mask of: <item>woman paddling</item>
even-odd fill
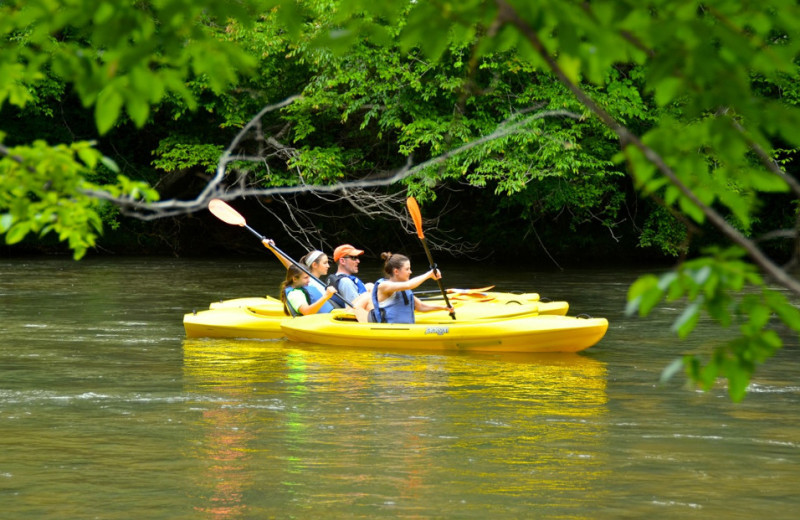
[[[328,255],[321,251],[317,250],[313,250],[300,258],[299,262],[305,266],[312,275],[309,282],[309,286],[318,290],[320,297],[326,290],[326,284],[319,282],[326,280],[330,266],[330,261]],[[274,246],[274,241],[270,239],[264,239],[263,243],[279,260],[286,267],[293,265],[290,259],[277,252]],[[338,298],[332,298],[329,303],[332,308],[340,308],[344,307],[344,303]],[[363,297],[368,300],[369,295],[357,295]],[[330,312],[327,309],[320,312]],[[367,286],[371,289],[371,283]]]
[[[300,263],[307,267],[312,276],[316,278],[309,278],[309,285],[317,288],[322,293],[326,291],[326,286],[317,280],[326,280],[330,266],[329,258],[326,254],[318,250],[313,250],[299,259]],[[331,300],[331,304],[335,307],[337,307],[335,300]]]
[[[382,253],[381,258],[385,260],[384,271],[386,277],[376,281],[372,291],[371,303],[373,308],[369,314],[369,322],[392,323],[415,323],[414,311],[425,312],[440,310],[453,311],[452,307],[441,306],[424,303],[414,296],[412,290],[420,285],[427,279],[440,279],[441,275],[438,270],[432,269],[421,275],[411,278],[412,271],[409,258],[401,254],[388,253]]]
[[[331,312],[334,306],[328,301],[335,293],[334,287],[326,287],[323,293],[315,287],[309,285],[310,276],[292,263],[287,269],[286,279],[282,283],[280,287],[280,295],[284,308],[285,313],[292,316]]]

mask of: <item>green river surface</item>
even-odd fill
[[[570,303],[570,313],[608,317],[610,330],[599,344],[580,354],[554,355],[413,353],[381,350],[334,349],[285,341],[185,339],[182,315],[221,299],[275,294],[284,272],[273,258],[256,259],[90,258],[77,262],[68,258],[0,259],[0,519],[63,519],[552,518],[560,519],[643,518],[795,519],[800,509],[800,350],[796,339],[785,333],[786,347],[757,373],[742,404],[731,403],[723,382],[707,394],[688,388],[682,375],[660,385],[661,370],[682,353],[711,347],[729,334],[703,322],[687,341],[678,341],[669,326],[682,311],[678,305],[661,308],[647,319],[624,316],[626,290],[639,273],[623,269],[589,269],[539,273],[486,266],[442,268],[447,287],[477,287],[496,283],[498,290],[533,292]],[[380,263],[365,258],[361,270],[364,280],[377,279]]]

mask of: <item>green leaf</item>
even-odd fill
[[[745,395],[750,379],[750,371],[738,365],[730,364],[725,367],[726,371],[725,374],[729,383],[728,391],[730,397],[733,402],[741,402]]]
[[[96,166],[99,153],[95,150],[88,148],[83,147],[79,148],[77,152],[79,157],[90,169],[94,169]]]
[[[667,291],[679,278],[679,274],[673,271],[671,271],[661,276],[658,280],[657,287],[663,291]]]
[[[682,211],[692,218],[694,220],[699,223],[703,223],[705,220],[705,216],[702,210],[696,205],[688,199],[684,197],[679,197],[679,205]]]
[[[104,24],[111,19],[114,13],[114,6],[110,3],[102,2],[96,9],[93,16],[93,20],[94,24],[99,25]]]
[[[120,169],[117,163],[111,158],[107,156],[101,156],[100,161],[104,166],[114,173],[119,173]]]
[[[126,109],[132,120],[136,126],[141,128],[146,123],[149,116],[150,108],[148,101],[135,94],[131,93],[128,97],[126,104]]]
[[[564,73],[571,82],[575,84],[580,82],[581,61],[578,57],[565,54],[558,57],[558,64]]]
[[[639,309],[641,304],[642,298],[641,294],[634,298],[627,301],[625,309],[625,315],[630,316],[634,315]]]
[[[660,382],[663,384],[667,382],[675,376],[679,372],[684,369],[685,365],[685,361],[683,357],[677,358],[671,362],[662,370],[660,378]]]
[[[0,215],[0,234],[5,233],[11,226],[14,222],[14,218],[9,212],[4,214]]]
[[[702,307],[702,297],[688,305],[678,319],[673,323],[672,330],[676,332],[681,339],[684,339],[696,326],[699,320],[700,311]]]
[[[707,301],[706,308],[709,315],[714,319],[719,322],[721,326],[728,327],[733,323],[733,317],[731,311],[731,298],[726,295],[721,295]]]
[[[101,135],[107,133],[113,126],[119,117],[123,103],[123,96],[112,86],[110,85],[102,90],[98,96],[95,108],[95,119],[98,130]]]
[[[648,274],[640,277],[628,288],[628,300],[634,299],[639,296],[655,287],[659,286],[659,278],[652,274]]]
[[[639,304],[639,316],[645,316],[650,313],[655,306],[660,302],[663,296],[663,292],[657,288],[654,288],[642,294]]]
[[[663,107],[675,99],[684,87],[683,81],[679,78],[675,77],[667,77],[657,83],[655,90],[655,100],[658,105]]]
[[[748,173],[747,179],[754,189],[765,192],[785,192],[789,190],[788,184],[778,175],[774,173],[762,170],[758,168],[753,168]]]
[[[784,295],[775,291],[765,289],[764,294],[765,299],[775,312],[785,324],[794,330],[800,333],[800,311],[794,306],[789,303]]]
[[[31,226],[30,222],[26,221],[21,221],[13,225],[8,231],[5,236],[6,243],[9,245],[13,245],[23,240],[27,234],[31,231]]]
[[[753,327],[760,329],[764,327],[767,323],[770,317],[770,308],[765,305],[758,303],[760,304],[753,304],[750,308],[748,313],[750,317],[750,321]]]
[[[713,272],[712,268],[709,266],[703,266],[698,270],[692,273],[692,277],[696,284],[701,285],[705,284],[711,276]]]
[[[708,390],[712,388],[720,371],[720,360],[715,359],[704,366],[698,368],[694,378],[694,380],[700,384],[704,389]]]
[[[663,295],[663,291],[658,286],[659,279],[653,275],[646,275],[641,277],[632,284],[628,291],[628,301],[625,311],[627,315],[631,315],[638,311],[640,316],[646,316],[661,299]]]

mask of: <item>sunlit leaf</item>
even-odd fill
[[[4,214],[0,215],[0,233],[4,233],[9,230],[14,221],[14,217],[9,213]]]
[[[31,231],[31,226],[29,222],[24,221],[15,223],[6,233],[5,236],[5,240],[8,245],[12,245],[17,243],[23,240],[27,234]]]
[[[114,160],[107,156],[101,156],[100,159],[101,163],[107,168],[114,173],[119,173],[120,169],[118,165]]]
[[[145,124],[149,116],[150,108],[148,101],[133,94],[129,96],[125,105],[127,112],[136,126],[141,127]]]
[[[111,129],[119,117],[123,103],[123,97],[113,86],[109,86],[99,94],[95,108],[95,121],[100,134],[105,134]]]
[[[658,105],[663,106],[671,102],[682,93],[681,91],[684,86],[683,81],[679,78],[673,77],[669,77],[659,81],[655,89],[655,100]]]
[[[654,275],[648,274],[640,277],[629,287],[627,296],[630,301],[640,296],[645,292],[650,290],[654,287],[659,286],[659,278]]]
[[[675,322],[673,323],[672,330],[676,332],[681,339],[685,338],[695,327],[698,323],[702,306],[702,301],[698,300],[693,302],[687,306]]]
[[[730,398],[734,402],[740,402],[745,396],[750,379],[750,375],[749,371],[736,365],[731,364],[726,367],[726,376],[728,380],[728,390]]]
[[[775,291],[765,290],[764,295],[766,300],[775,312],[785,324],[794,330],[800,332],[800,309],[789,303],[784,295]]]
[[[673,271],[669,271],[671,272],[666,273],[659,278],[658,279],[657,285],[660,290],[665,291],[679,278],[679,274]]]
[[[682,196],[679,200],[679,205],[682,211],[692,218],[694,220],[699,223],[703,223],[705,220],[705,216],[702,210],[696,205],[688,199]]]
[[[662,370],[660,378],[660,382],[663,384],[667,382],[673,378],[678,372],[682,371],[685,367],[684,358],[677,358],[671,362]]]

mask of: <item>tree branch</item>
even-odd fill
[[[754,242],[748,239],[732,226],[718,213],[708,206],[702,203],[692,190],[682,183],[675,173],[657,152],[644,144],[641,140],[596,103],[577,85],[569,79],[546,49],[536,33],[516,12],[505,0],[496,0],[499,9],[498,16],[502,23],[512,24],[531,44],[559,80],[570,89],[580,102],[588,108],[619,137],[622,148],[632,145],[641,151],[648,160],[690,201],[700,209],[709,221],[726,235],[731,241],[744,249],[757,265],[778,283],[800,296],[800,283],[765,255]]]
[[[171,200],[156,202],[144,202],[122,197],[116,197],[107,192],[99,190],[83,190],[84,194],[117,204],[125,215],[147,221],[189,213],[204,209],[212,198],[228,200],[244,197],[266,197],[306,193],[328,194],[335,193],[341,195],[348,191],[391,186],[407,178],[417,175],[424,170],[442,163],[464,152],[494,140],[523,131],[532,121],[548,117],[564,117],[580,120],[581,115],[564,110],[546,111],[528,115],[528,111],[519,112],[500,123],[495,131],[478,139],[462,145],[436,157],[415,165],[411,156],[407,157],[406,164],[399,169],[381,172],[364,178],[328,185],[307,185],[298,171],[299,185],[262,188],[239,185],[228,186],[224,184],[229,164],[237,161],[248,160],[262,161],[264,157],[240,156],[233,154],[244,138],[262,117],[271,111],[284,107],[296,100],[299,96],[293,96],[281,102],[264,108],[238,133],[220,157],[215,175],[193,200]],[[276,141],[276,145],[283,146]]]

